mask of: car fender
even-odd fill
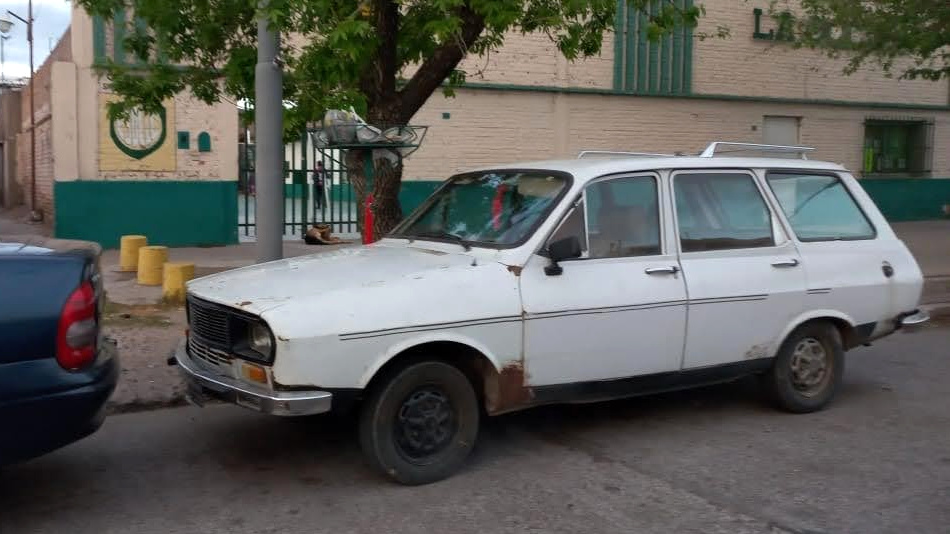
[[[856,326],[855,320],[847,314],[838,310],[830,309],[818,309],[805,312],[795,317],[785,328],[777,339],[774,348],[772,352],[773,356],[777,353],[781,345],[794,329],[806,322],[811,320],[829,318],[842,320],[852,327]]]
[[[429,343],[438,342],[452,342],[467,346],[477,351],[486,357],[494,367],[496,371],[500,370],[511,358],[502,357],[486,345],[469,336],[458,332],[448,331],[437,331],[424,333],[410,338],[404,338],[386,347],[385,351],[378,356],[365,370],[358,384],[358,388],[366,388],[370,382],[383,366],[399,355],[412,348]],[[520,362],[519,356],[516,355],[515,359]]]

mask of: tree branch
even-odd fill
[[[485,22],[483,17],[471,9],[467,4],[460,9],[461,27],[459,40],[450,40],[444,43],[438,48],[421,64],[419,68],[398,94],[399,108],[399,117],[402,123],[407,123],[435,91],[458,65],[481,34],[485,27]]]

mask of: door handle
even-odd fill
[[[664,274],[675,274],[679,271],[679,267],[675,266],[669,266],[665,267],[652,267],[646,268],[644,272],[649,275]]]
[[[794,267],[799,265],[799,261],[796,259],[791,259],[787,260],[782,260],[774,262],[771,264],[773,267],[780,268]]]

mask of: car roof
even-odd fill
[[[509,164],[488,166],[472,169],[468,172],[478,172],[508,170],[534,170],[557,171],[569,173],[578,181],[585,181],[605,175],[630,172],[671,169],[778,169],[820,171],[847,171],[839,164],[825,161],[787,158],[739,157],[664,156],[662,157],[624,157],[561,159],[515,162]]]

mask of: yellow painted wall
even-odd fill
[[[175,114],[175,100],[168,100],[165,104],[165,136],[161,144],[155,151],[140,159],[136,159],[128,155],[120,149],[112,138],[110,124],[107,111],[107,103],[118,99],[117,95],[107,94],[99,94],[99,165],[100,171],[175,171],[176,167]]]

